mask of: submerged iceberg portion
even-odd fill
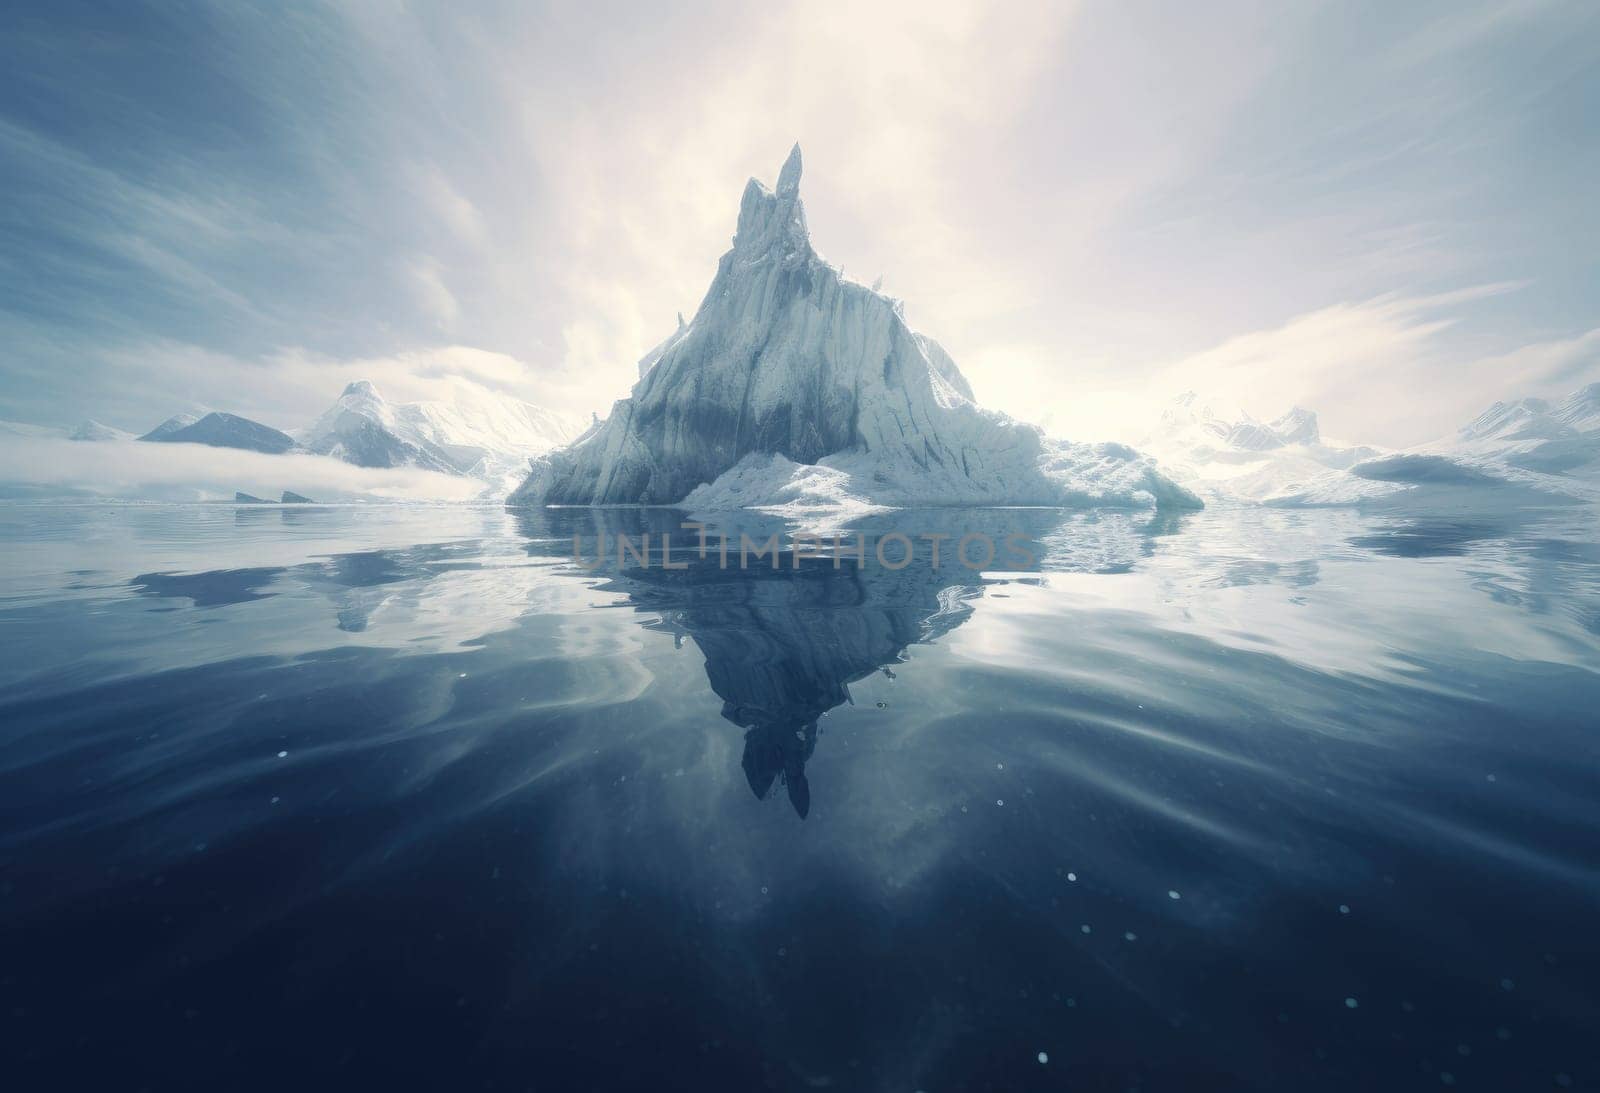
[[[815,503],[864,506],[947,505],[1086,505],[1200,507],[1197,497],[1159,474],[1152,463],[1122,445],[1086,445],[1050,440],[1039,429],[977,406],[964,376],[942,347],[908,329],[897,301],[844,278],[812,249],[799,192],[801,156],[797,145],[782,168],[775,192],[752,178],[744,190],[735,237],[693,319],[645,357],[631,397],[618,401],[606,421],[568,447],[541,456],[512,502],[531,504],[678,504],[723,508]]]

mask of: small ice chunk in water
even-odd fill
[[[1346,997],[1344,1001],[1345,1006],[1350,1009],[1357,1009],[1359,1004],[1358,1001],[1355,997]]]
[[[289,753],[285,750],[280,750],[277,754],[277,758],[286,758]]]
[[[1077,876],[1075,872],[1067,872],[1067,879],[1071,882],[1077,882]]]
[[[1038,1062],[1042,1065],[1047,1064],[1049,1060],[1048,1054],[1041,1050],[1037,1055]]]
[[[1338,909],[1340,914],[1347,915],[1350,913],[1350,907],[1345,904],[1340,904]]]
[[[1176,890],[1169,890],[1167,894],[1169,899],[1176,901],[1181,899],[1181,894]]]

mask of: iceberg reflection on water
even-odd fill
[[[988,544],[968,552],[971,559],[997,554],[996,544],[1006,544],[1016,574],[1039,573],[1037,546],[1062,520],[1053,510],[1012,509],[911,511],[866,518],[824,539],[826,556],[817,556],[818,545],[782,521],[743,513],[726,515],[708,526],[667,508],[524,509],[518,526],[539,550],[563,543],[570,524],[573,556],[582,568],[604,576],[601,590],[624,594],[635,609],[655,617],[647,625],[693,641],[705,657],[709,686],[723,702],[722,717],[746,730],[742,767],[753,793],[765,798],[780,779],[797,814],[806,816],[812,796],[803,770],[817,743],[818,721],[834,708],[852,701],[849,685],[905,661],[909,646],[935,641],[966,620],[986,588],[1023,577],[992,577],[952,556],[968,540]],[[781,545],[752,559],[749,543]]]
[[[572,559],[572,538],[676,530],[684,514],[654,509],[323,508],[237,515],[227,506],[0,507],[0,623],[17,638],[0,671],[0,978],[12,1004],[4,1050],[17,1086],[278,1088],[344,1060],[374,1083],[515,1088],[534,1073],[552,1087],[1031,1088],[1046,1079],[1086,1088],[1411,1088],[1419,1074],[1492,1089],[1594,1084],[1585,1037],[1597,1020],[1589,929],[1600,891],[1589,853],[1600,827],[1592,711],[1600,697],[1600,534],[1583,510],[1447,523],[1220,506],[1183,516],[1018,509],[899,513],[848,524],[845,534],[1025,535],[1037,564],[1021,571],[805,560],[727,569],[674,546],[674,569],[612,558],[592,572]],[[783,520],[745,514],[708,520],[713,535],[794,538]]]

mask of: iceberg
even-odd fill
[[[639,361],[639,380],[602,423],[570,445],[541,456],[510,502],[533,505],[686,505],[696,508],[757,508],[820,504],[861,508],[966,505],[1201,507],[1198,497],[1158,472],[1153,463],[1123,444],[1076,444],[1050,439],[1040,429],[978,406],[960,369],[941,346],[907,327],[899,302],[845,277],[817,255],[811,243],[799,190],[803,162],[798,144],[785,161],[773,191],[752,178],[743,192],[734,239],[694,317]]]

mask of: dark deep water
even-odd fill
[[[809,562],[798,570],[576,568],[570,535],[676,525],[666,512],[0,505],[0,1082],[6,1089],[419,1089],[1268,1090],[1600,1088],[1600,522],[1588,511],[1457,522],[1219,508],[1173,520],[1016,511],[894,515],[874,530],[1020,532],[1039,544],[1040,566],[1025,573]]]

